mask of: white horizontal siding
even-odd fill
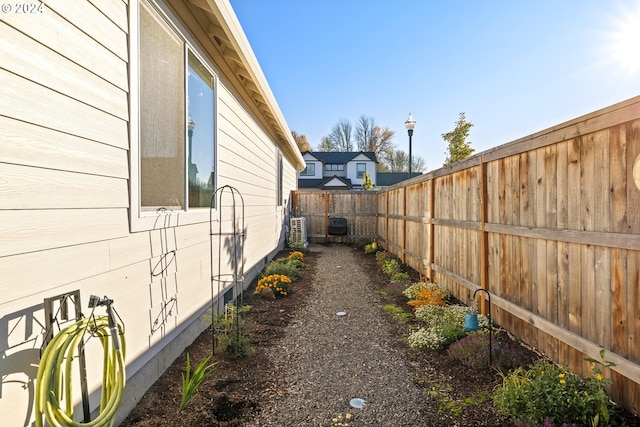
[[[123,61],[127,61],[128,56],[127,39],[127,35],[126,31],[119,27],[98,8],[90,2],[72,2],[59,0],[48,4],[48,9],[55,12],[81,31],[86,35],[114,54]],[[111,3],[115,7],[123,5],[122,0],[103,0],[106,4]],[[121,18],[121,14],[119,13],[114,17]]]
[[[122,178],[129,178],[127,151],[121,148],[88,140],[75,136],[6,117],[0,116],[0,140],[3,144],[0,154],[0,162],[74,172]]]
[[[128,235],[128,213],[126,208],[115,208],[111,209],[68,209],[46,210],[0,210],[0,257],[55,248],[118,238]]]
[[[126,90],[115,85],[100,76],[73,62],[69,61],[63,56],[24,34],[4,24],[0,24],[1,33],[0,42],[0,57],[4,58],[0,64],[1,68],[60,93],[89,105],[95,106],[123,120],[128,119],[127,98]],[[63,2],[71,5],[71,2]]]
[[[26,14],[10,13],[2,14],[3,21],[10,26],[46,46],[68,60],[81,66],[124,90],[128,90],[127,63],[113,52],[78,28],[75,23],[71,22],[51,9],[46,8],[43,14]],[[77,1],[72,2],[56,1],[56,8],[61,6],[57,4],[67,3],[75,7],[84,9],[88,5],[92,8],[87,2]],[[105,30],[122,32],[117,26],[105,20],[99,20],[106,26]],[[0,29],[0,38],[4,38],[7,27],[3,25]],[[83,20],[82,16],[75,16],[74,20]],[[119,42],[123,42],[122,37]]]
[[[128,208],[128,195],[128,182],[124,179],[82,174],[76,173],[0,163],[0,174],[3,178],[3,184],[0,188],[0,210],[5,209],[74,209],[112,207]]]
[[[101,0],[88,0],[92,5],[98,9],[110,20],[126,33],[128,30],[128,12],[127,8],[128,0],[111,0],[107,1]]]
[[[0,69],[0,79],[3,83],[0,87],[0,111],[2,115],[29,123],[122,148],[128,148],[128,135],[127,122],[92,106],[85,104],[19,76],[4,70]],[[124,96],[121,102],[127,102]]]

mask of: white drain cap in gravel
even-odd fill
[[[354,398],[350,400],[350,405],[355,408],[360,409],[364,407],[366,403],[365,402],[363,399],[359,398]]]
[[[338,316],[346,316],[347,313],[343,311],[340,311],[335,314]]]

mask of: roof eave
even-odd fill
[[[263,72],[237,17],[234,12],[229,0],[190,0],[186,1],[168,0],[175,3],[182,3],[187,5],[192,14],[199,14],[205,16],[207,23],[202,19],[197,19],[207,35],[208,39],[217,49],[235,78],[231,82],[238,91],[245,94],[247,99],[253,104],[254,110],[260,114],[262,122],[296,169],[303,170],[306,164],[300,152]]]

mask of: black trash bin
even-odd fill
[[[347,218],[329,218],[328,234],[334,236],[347,236],[348,232]]]

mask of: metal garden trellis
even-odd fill
[[[228,184],[217,189],[212,195],[210,205],[210,216],[209,220],[211,279],[211,306],[212,350],[215,354],[215,328],[214,321],[216,314],[223,311],[227,302],[223,291],[232,291],[232,298],[241,306],[243,301],[244,279],[244,243],[245,239],[244,204],[243,197],[237,189]],[[223,272],[222,256],[225,240],[229,257],[230,271]],[[236,339],[239,340],[241,311],[236,309],[235,317],[236,329]],[[218,229],[214,230],[214,215],[217,210]],[[218,240],[217,255],[217,266],[215,262],[215,240]],[[224,228],[224,223],[230,223],[229,227]]]

